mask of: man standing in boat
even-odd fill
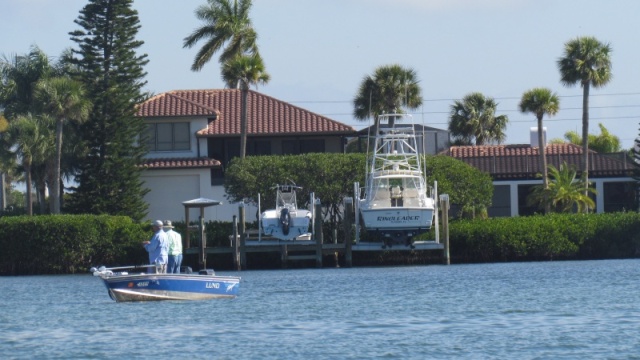
[[[166,273],[167,269],[169,241],[168,240],[167,235],[163,230],[163,223],[161,220],[157,220],[152,223],[152,228],[154,233],[149,242],[144,240],[143,245],[149,254],[149,261],[151,265],[156,265],[156,269],[150,268],[148,272],[153,273],[153,272],[160,273]]]
[[[180,233],[173,230],[172,222],[170,220],[166,220],[164,224],[165,232],[167,236],[169,244],[168,253],[168,264],[167,273],[175,273],[179,274],[182,261],[182,239]]]

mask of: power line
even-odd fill
[[[314,103],[352,103],[352,100],[299,100],[297,101],[289,101],[287,102],[293,104]],[[637,91],[632,93],[620,93],[598,94],[590,94],[589,97],[620,96],[633,96],[640,95]],[[423,102],[453,101],[463,100],[461,98],[438,98],[434,99],[423,99]],[[494,100],[520,100],[522,97],[493,97]],[[567,98],[582,97],[581,93],[580,95],[558,95],[559,98]]]

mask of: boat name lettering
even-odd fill
[[[377,221],[389,221],[393,222],[402,221],[418,221],[420,218],[420,216],[378,216]]]
[[[207,284],[206,282],[206,288],[211,288],[216,289],[220,288],[220,284],[218,283],[212,283],[208,282]]]
[[[148,287],[149,283],[149,281],[141,281],[143,282],[139,282],[135,285],[138,287]]]

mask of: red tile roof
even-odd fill
[[[495,179],[537,179],[536,174],[541,173],[539,165],[539,148],[528,145],[483,145],[481,146],[453,146],[449,149],[441,153],[461,160],[489,174]],[[631,160],[626,157],[624,153],[612,154],[600,154],[590,150],[589,165],[589,177],[601,177],[630,176],[635,166]],[[582,147],[572,144],[549,144],[546,148],[547,163],[558,168],[564,161],[580,170],[582,159]]]
[[[221,165],[220,161],[209,158],[151,158],[147,159],[144,159],[144,163],[141,167],[146,170],[171,169],[202,168],[211,168],[218,167]]]
[[[160,94],[149,99],[139,107],[137,115],[143,117],[190,117],[199,116],[215,118],[206,128],[198,131],[196,136],[203,137],[210,137],[236,135],[240,135],[241,101],[241,91],[237,89],[214,89],[210,90],[176,90]],[[307,135],[311,133],[319,135],[350,135],[355,133],[355,129],[346,125],[255,91],[249,90],[247,99],[248,113],[248,134],[252,136],[283,135]]]

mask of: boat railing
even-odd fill
[[[365,186],[359,188],[360,194],[359,199],[368,203],[374,207],[388,207],[399,204],[406,207],[419,206],[427,206],[429,199],[435,201],[435,194],[433,186],[425,185],[421,190],[417,188],[404,188],[397,186],[373,187],[369,188]]]

